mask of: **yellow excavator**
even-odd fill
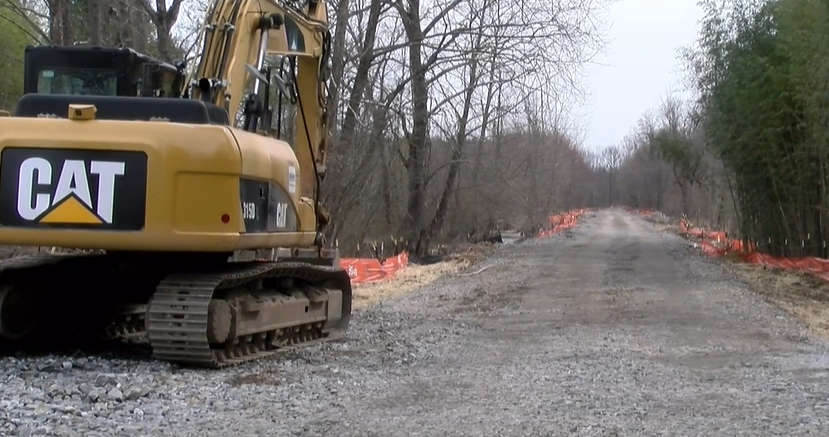
[[[325,173],[327,131],[326,122],[328,58],[331,44],[325,3],[309,0],[302,9],[271,0],[217,0],[208,12],[201,39],[204,43],[197,66],[182,82],[179,97],[126,96],[116,91],[118,74],[108,75],[106,65],[87,65],[90,76],[66,67],[45,66],[31,72],[36,92],[23,95],[10,117],[0,117],[0,245],[77,249],[66,253],[37,253],[0,261],[0,341],[16,348],[33,348],[100,335],[111,338],[145,335],[156,358],[186,366],[222,367],[264,357],[285,349],[343,337],[350,321],[352,300],[350,277],[339,265],[338,251],[325,245],[323,230],[329,219],[320,202],[320,185]],[[272,127],[271,90],[295,104],[295,141],[281,141]],[[281,58],[281,74],[271,75],[265,59],[270,55]],[[49,93],[50,86],[59,83],[64,88],[100,90],[96,92]]]

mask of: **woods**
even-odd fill
[[[687,67],[692,98],[685,100],[670,96],[652,114],[645,114],[625,143],[625,160],[618,170],[620,191],[626,196],[622,201],[633,206],[656,208],[673,214],[684,213],[698,220],[729,231],[754,244],[763,252],[785,256],[827,256],[827,208],[829,201],[827,190],[827,138],[829,134],[826,73],[827,69],[829,4],[811,0],[706,0],[699,3],[705,13],[696,44],[680,53]],[[671,201],[667,203],[666,190],[673,193]]]
[[[588,193],[573,182],[572,173],[590,171],[567,123],[566,111],[579,96],[580,71],[602,47],[601,28],[596,16],[605,3],[598,1],[563,1],[551,6],[536,0],[519,5],[501,0],[452,1],[423,4],[415,0],[392,3],[376,0],[364,3],[347,1],[338,2],[334,42],[332,87],[339,99],[330,112],[333,131],[332,163],[326,178],[325,202],[334,217],[334,226],[329,237],[345,248],[390,234],[401,240],[412,254],[425,254],[432,245],[480,234],[498,224],[528,228],[543,222],[550,211],[578,205]]]
[[[827,65],[827,5],[821,2],[802,0],[779,0],[766,3],[742,1],[727,5],[708,4],[699,50],[689,58],[696,77],[700,105],[707,110],[702,119],[711,150],[719,156],[732,175],[741,233],[748,239],[759,242],[766,251],[786,255],[808,254],[826,256],[827,222],[825,224],[827,199],[827,115],[825,73]]]

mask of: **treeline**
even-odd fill
[[[829,110],[829,3],[815,0],[706,0],[699,2],[705,13],[696,44],[681,52],[688,68],[693,98],[687,101],[670,97],[653,114],[646,114],[618,150],[624,158],[614,165],[606,158],[600,160],[608,170],[605,178],[614,179],[618,201],[634,206],[659,209],[674,214],[684,213],[693,219],[725,229],[757,245],[760,250],[777,255],[827,257],[829,234]]]
[[[600,197],[592,200],[592,205],[623,205],[637,208],[657,210],[675,218],[685,214],[693,221],[733,232],[738,229],[728,178],[722,162],[706,144],[707,139],[696,119],[696,114],[691,105],[673,94],[667,94],[658,107],[642,116],[629,135],[618,145],[609,147],[590,157],[594,165],[594,179],[599,188]]]
[[[596,18],[605,0],[530,0],[519,3],[508,0],[441,0],[422,4],[419,0],[388,1],[384,0],[335,0],[333,87],[339,97],[329,111],[333,137],[332,162],[326,180],[325,203],[336,219],[329,236],[339,241],[342,249],[385,235],[396,235],[414,255],[424,254],[433,246],[467,239],[499,226],[529,229],[544,222],[549,212],[581,205],[590,188],[573,182],[592,174],[575,140],[573,127],[564,115],[579,98],[581,70],[602,47],[601,30]]]

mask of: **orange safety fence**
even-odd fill
[[[352,283],[359,283],[379,281],[392,278],[396,273],[404,268],[408,265],[409,257],[408,252],[403,252],[395,256],[388,258],[382,263],[377,259],[355,258],[342,258],[340,261],[340,266],[347,271]]]
[[[809,273],[829,282],[829,259],[814,257],[803,257],[791,258],[774,256],[758,252],[753,244],[746,245],[742,240],[728,238],[726,232],[710,231],[692,226],[683,218],[679,223],[680,233],[700,239],[700,245],[704,253],[710,256],[722,256],[728,254],[737,254],[743,262],[786,270]]]
[[[624,207],[625,210],[630,213],[638,214],[638,215],[646,217],[651,215],[655,212],[654,210],[646,209],[639,209],[628,207]]]
[[[731,253],[745,254],[755,252],[754,245],[747,247],[742,240],[729,238],[726,232],[718,231],[712,231],[697,227],[693,227],[686,219],[681,219],[679,225],[680,233],[686,235],[699,239],[703,252],[710,256],[722,256]]]
[[[583,214],[589,210],[587,209],[576,209],[564,213],[553,215],[549,217],[550,229],[544,230],[539,233],[539,238],[547,237],[574,227],[578,224],[578,218]]]
[[[381,263],[378,259],[366,258],[340,258],[340,266],[347,271],[351,280],[352,284],[380,281],[390,279],[396,275],[396,273],[408,266],[409,260],[409,255],[406,251],[400,254],[389,258]],[[564,213],[550,216],[549,221],[551,228],[540,233],[538,237],[544,237],[549,236],[573,227],[577,224],[577,219],[588,209],[579,209]]]

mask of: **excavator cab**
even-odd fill
[[[24,65],[24,94],[82,95],[103,96],[181,97],[184,64],[175,66],[128,48],[108,48],[89,46],[49,46],[28,46],[25,50]]]

